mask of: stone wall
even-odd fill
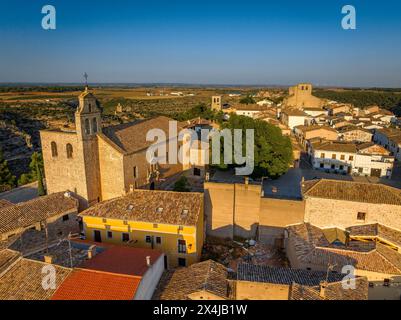
[[[401,206],[382,204],[364,203],[358,202],[307,197],[305,203],[305,222],[308,222],[320,228],[333,227],[345,228],[356,225],[364,224],[379,223],[395,229],[401,230]],[[366,217],[365,220],[357,220],[358,211],[366,213]]]
[[[67,189],[76,194],[80,201],[80,208],[87,207],[88,191],[85,175],[84,152],[82,146],[79,142],[76,134],[72,133],[56,131],[40,131],[46,181],[46,185],[48,194],[65,191]],[[73,150],[72,158],[67,158],[66,147],[67,143],[71,143]],[[51,142],[55,142],[57,146],[57,157],[52,157]]]
[[[284,230],[286,226],[293,224],[302,223],[304,219],[304,201],[298,200],[291,200],[268,198],[261,198],[261,206],[259,222],[259,241],[272,244],[284,238]]]
[[[261,186],[259,185],[225,183],[205,182],[204,186],[205,192],[205,204],[206,226],[207,235],[225,238],[226,237],[231,238],[238,236],[245,238],[255,238],[259,221]]]

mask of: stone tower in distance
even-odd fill
[[[222,105],[221,98],[223,97],[219,96],[212,96],[212,100],[211,109],[217,111],[221,111],[222,109]]]

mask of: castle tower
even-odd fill
[[[212,110],[221,111],[222,109],[221,96],[212,96],[212,101],[211,108]]]
[[[102,132],[101,110],[99,102],[86,85],[85,91],[80,94],[78,107],[75,113],[75,118],[78,148],[82,151],[82,155],[85,177],[84,183],[86,183],[86,198],[89,206],[101,200],[100,177],[98,142],[96,135]]]

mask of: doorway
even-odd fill
[[[99,230],[95,230],[94,233],[94,241],[97,242],[102,242],[101,237],[101,232]]]

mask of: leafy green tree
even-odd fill
[[[254,170],[252,177],[256,178],[263,177],[277,178],[287,172],[293,160],[292,146],[289,138],[282,135],[281,130],[277,127],[262,120],[255,120],[249,117],[232,114],[227,122],[222,127],[232,130],[237,129],[242,129],[243,131],[242,152],[244,156],[246,153],[246,140],[245,129],[254,129]],[[221,143],[221,147],[223,148],[225,144]]]
[[[179,179],[175,182],[173,190],[179,192],[189,192],[190,190],[187,178],[185,176],[181,176],[180,179]]]
[[[252,104],[256,103],[254,99],[251,95],[248,95],[246,96],[241,99],[240,98],[240,103],[243,104]]]
[[[13,176],[8,167],[8,164],[6,160],[4,159],[3,154],[1,148],[0,151],[0,185],[11,187],[11,188],[15,186],[15,176]]]
[[[38,195],[44,195],[45,193],[44,187],[43,180],[44,167],[42,154],[37,152],[34,152],[31,157],[31,161],[29,165],[30,171],[29,173],[22,174],[19,179],[18,182],[19,185],[23,185],[34,181],[38,181]]]

